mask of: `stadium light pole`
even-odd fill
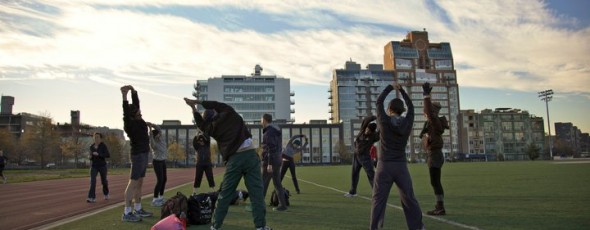
[[[546,90],[539,92],[538,93],[538,97],[540,97],[542,101],[545,101],[546,105],[547,119],[549,135],[549,147],[550,157],[552,161],[553,159],[553,151],[552,153],[553,146],[551,134],[551,130],[550,119],[549,115],[548,102],[551,101],[553,93],[553,90],[551,89],[547,90]]]

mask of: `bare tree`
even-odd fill
[[[110,153],[110,157],[109,160],[111,164],[111,166],[118,166],[123,164],[124,163],[125,149],[126,142],[117,137],[115,134],[110,133],[106,135],[103,141],[107,147]]]
[[[44,166],[46,161],[50,156],[54,156],[55,152],[59,150],[59,138],[60,138],[59,134],[52,123],[52,118],[47,118],[38,121],[33,124],[22,136],[23,140],[22,146],[24,151],[29,153],[38,160],[40,161],[42,167]]]
[[[8,157],[11,161],[16,162],[18,161],[13,161],[18,158],[16,136],[10,133],[11,132],[7,129],[0,129],[0,149],[2,149],[4,153],[4,155]]]
[[[186,159],[186,155],[185,152],[184,147],[177,142],[173,142],[168,145],[168,159],[174,162],[175,168],[176,166],[177,161]]]

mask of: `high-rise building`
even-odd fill
[[[360,123],[365,116],[376,115],[375,104],[377,97],[387,85],[391,84],[394,80],[394,71],[388,70],[383,70],[383,65],[377,64],[369,64],[366,69],[362,69],[361,65],[351,60],[346,62],[344,69],[337,69],[333,70],[333,76],[329,90],[330,108],[329,112],[333,114],[329,119],[334,123],[343,123],[344,131],[344,139],[345,145],[350,147],[353,142],[353,138],[360,127]],[[388,101],[394,98],[396,94],[390,94],[386,100]]]
[[[544,153],[544,125],[542,117],[537,117],[519,109],[505,108],[498,108],[494,110],[486,109],[481,111],[479,119],[479,126],[483,131],[484,145],[486,154],[493,154],[502,157],[506,160],[527,160],[529,157],[526,151],[529,144],[534,144],[540,149],[540,153]]]
[[[406,151],[416,152],[420,144],[419,134],[426,119],[423,115],[423,103],[422,86],[425,82],[429,82],[433,87],[431,96],[433,101],[439,102],[442,106],[439,116],[445,116],[449,122],[450,129],[443,134],[444,146],[442,150],[445,155],[456,152],[459,148],[458,122],[457,119],[460,110],[459,101],[459,93],[456,74],[452,52],[450,44],[446,42],[437,43],[433,43],[429,40],[427,31],[412,31],[407,34],[405,39],[401,41],[392,41],[386,44],[384,48],[384,70],[395,70],[396,81],[406,87],[406,91],[410,96],[415,107],[416,116],[413,134],[410,136],[409,147]]]
[[[195,91],[192,95],[201,100],[211,100],[225,103],[233,107],[243,118],[246,123],[259,123],[262,116],[265,113],[271,114],[278,123],[283,122],[291,123],[296,120],[290,115],[296,111],[290,107],[296,103],[290,98],[295,95],[290,89],[290,79],[279,77],[275,75],[262,75],[262,67],[255,65],[255,71],[251,76],[241,75],[223,75],[219,77],[206,80],[198,80],[195,85]]]

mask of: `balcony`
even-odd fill
[[[332,99],[334,97],[330,94],[328,98],[328,99]]]
[[[330,108],[329,113],[333,113],[333,110],[331,109]]]
[[[290,96],[295,96],[295,92],[294,91],[290,91]]]
[[[331,93],[332,92],[332,88],[329,88],[327,92]]]
[[[291,113],[295,113],[295,109],[291,109],[290,112]]]
[[[328,106],[333,106],[332,102],[329,102]]]
[[[295,101],[293,100],[291,100],[290,103],[291,105],[295,105]]]

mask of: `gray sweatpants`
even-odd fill
[[[370,230],[382,229],[385,215],[385,211],[387,204],[387,200],[394,182],[398,188],[398,189],[408,229],[414,230],[417,229],[421,229],[423,225],[422,220],[422,214],[417,200],[414,195],[412,183],[406,162],[388,162],[378,161],[377,168],[374,180],[370,226]]]
[[[271,179],[278,197],[279,203],[279,207],[286,207],[285,191],[282,185],[281,176],[281,166],[282,158],[280,157],[272,163],[272,173],[267,172],[267,168],[268,164],[264,163],[262,169],[263,187],[264,187],[263,194],[265,198],[266,196]]]

